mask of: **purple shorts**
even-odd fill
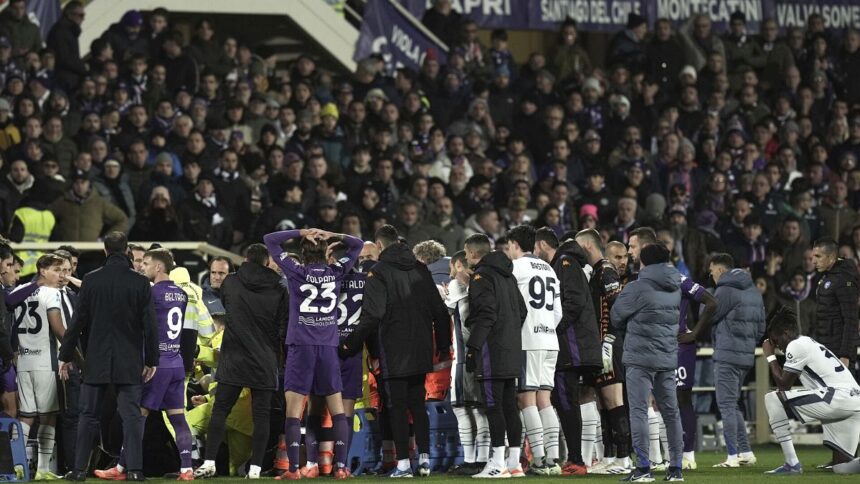
[[[5,371],[0,372],[0,393],[9,393],[18,391],[17,378],[17,373],[14,366],[10,365]]]
[[[183,368],[158,368],[154,376],[149,382],[144,385],[141,402],[141,407],[151,410],[160,410],[185,409],[185,373]]]
[[[676,371],[676,380],[678,389],[687,390],[692,390],[695,378],[696,356],[697,349],[695,344],[683,344],[678,346],[678,367]]]
[[[290,391],[304,395],[328,396],[342,391],[340,360],[335,346],[310,345],[288,345],[284,376],[284,391]]]
[[[360,399],[363,395],[362,355],[358,354],[348,358],[340,360],[340,372],[342,384],[342,399],[356,400]]]

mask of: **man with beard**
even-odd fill
[[[591,473],[627,474],[631,469],[629,442],[629,423],[623,395],[624,372],[622,364],[623,338],[610,328],[610,313],[616,298],[622,289],[619,276],[613,264],[606,260],[599,233],[592,228],[577,233],[575,239],[586,255],[588,264],[592,267],[593,272],[589,283],[600,339],[602,343],[602,370],[595,380],[595,386],[599,391],[604,415],[600,418],[608,423],[603,425],[604,433],[605,460],[593,467]],[[590,421],[598,421],[596,404],[592,403],[584,407]],[[631,235],[631,240],[635,235],[635,230]]]

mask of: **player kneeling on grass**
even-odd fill
[[[152,296],[158,327],[160,359],[157,372],[144,386],[140,404],[141,426],[145,426],[146,418],[151,411],[166,410],[168,418],[176,433],[176,442],[181,463],[178,480],[194,480],[191,457],[192,435],[185,417],[185,373],[192,370],[197,338],[196,321],[185,321],[188,300],[186,292],[169,279],[169,274],[175,265],[171,254],[166,248],[147,251],[143,258],[141,270],[152,284]],[[105,470],[96,470],[94,475],[105,480],[127,480],[125,452],[121,452],[118,466]]]
[[[835,464],[851,461],[854,457],[860,438],[860,387],[847,368],[829,349],[807,336],[800,336],[795,315],[787,308],[780,308],[771,318],[768,328],[768,339],[763,342],[762,347],[778,390],[765,395],[765,403],[771,428],[784,453],[785,463],[781,466],[765,473],[772,475],[802,474],[802,467],[795,452],[789,425],[789,417],[802,423],[815,419],[823,423],[824,445],[835,451]],[[776,348],[782,350],[787,358],[784,367],[780,365],[773,353]],[[799,376],[803,389],[791,390]]]

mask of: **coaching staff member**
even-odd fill
[[[258,479],[269,435],[271,408],[274,394],[278,389],[278,356],[285,334],[289,300],[286,288],[280,284],[281,277],[266,265],[270,256],[265,246],[257,243],[248,247],[245,260],[236,273],[228,275],[221,286],[221,296],[229,318],[225,330],[216,377],[218,385],[208,429],[204,463],[195,471],[195,478],[207,478],[216,476],[215,459],[225,435],[225,422],[244,386],[251,389],[253,427],[252,450],[248,475]]]
[[[419,475],[429,475],[429,423],[424,403],[426,374],[432,371],[435,339],[435,351],[440,361],[448,359],[450,354],[450,316],[427,267],[418,261],[406,244],[398,242],[399,235],[391,225],[385,225],[376,231],[375,242],[381,251],[378,261],[368,273],[364,293],[360,323],[344,342],[340,352],[344,356],[351,356],[361,351],[364,340],[372,333],[376,333],[382,379],[383,399],[388,410],[398,459],[396,477],[406,477],[412,474],[409,457],[409,427],[407,410],[411,411],[419,455]]]
[[[154,376],[159,359],[159,340],[149,281],[145,276],[134,271],[127,255],[127,238],[122,232],[111,232],[105,237],[104,248],[107,258],[104,265],[83,278],[76,311],[64,337],[59,356],[59,372],[62,379],[68,379],[75,351],[82,338],[86,361],[79,400],[80,411],[74,469],[65,475],[67,480],[84,481],[94,440],[98,433],[100,404],[108,385],[113,385],[117,395],[117,409],[123,423],[123,441],[128,467],[127,480],[143,481],[142,443],[144,418],[140,411],[143,384]]]
[[[516,395],[516,378],[520,375],[522,358],[522,341],[521,328],[527,316],[527,310],[513,274],[513,263],[502,251],[490,251],[490,240],[484,234],[476,234],[467,238],[464,247],[468,264],[473,269],[468,297],[470,313],[464,325],[471,331],[467,344],[466,365],[467,371],[473,371],[480,383],[490,429],[492,457],[480,474],[472,477],[485,478],[511,477],[511,469],[520,473],[519,461],[522,429]],[[505,436],[507,436],[509,455],[505,462]]]
[[[853,261],[837,258],[838,245],[834,239],[823,238],[816,241],[813,248],[813,259],[817,271],[823,274],[818,284],[816,295],[817,302],[815,339],[834,353],[851,371],[856,373],[855,364],[857,357],[858,335],[858,284],[860,277]]]

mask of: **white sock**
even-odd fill
[[[736,462],[738,459],[738,455],[736,454],[729,454],[731,455],[727,455],[727,462]]]
[[[555,462],[559,459],[559,443],[560,423],[554,408],[550,406],[539,411],[541,421],[544,432],[544,443],[547,461],[551,464]]]
[[[685,459],[689,461],[695,462],[695,452],[693,451],[689,452],[684,452],[683,455],[683,459]]]
[[[506,447],[502,446],[498,447],[492,447],[492,464],[496,467],[500,469],[505,469],[505,453]]]
[[[307,461],[305,467],[309,468],[317,465],[317,462],[313,461]]]
[[[121,473],[125,471],[125,468],[121,465],[118,463],[117,462],[116,467],[117,471]]]
[[[659,429],[659,421],[657,417],[657,413],[650,405],[648,409],[649,433],[649,438],[650,442],[649,449],[649,461],[653,464],[659,464],[663,460],[660,446]]]
[[[56,430],[54,426],[50,425],[40,424],[38,432],[38,461],[37,468],[39,471],[46,472],[50,471],[52,458],[54,449]]]
[[[460,442],[463,448],[464,460],[465,463],[474,463],[476,455],[476,443],[475,426],[469,409],[462,407],[454,407],[453,412],[457,420]]]
[[[487,462],[490,457],[491,442],[489,430],[489,424],[486,415],[482,409],[474,408],[471,413],[475,420],[476,430],[475,436],[476,454],[476,462]]]
[[[508,469],[513,469],[517,468],[520,464],[520,460],[521,448],[519,447],[511,447],[508,449],[507,466]]]
[[[248,474],[249,478],[259,478],[260,476],[261,471],[261,467],[256,465],[250,465],[249,467]]]
[[[542,462],[545,456],[544,442],[543,439],[544,432],[539,412],[536,406],[530,406],[521,410],[524,427],[534,457],[534,461],[538,463]]]
[[[616,459],[616,460],[615,464],[620,466],[624,468],[631,468],[632,466],[631,460],[630,457],[623,457],[625,458]]]
[[[23,435],[25,443],[29,438],[31,429],[30,425],[27,424],[23,422],[20,422],[22,427]]]
[[[753,452],[749,451],[751,452],[741,452],[739,455],[740,458],[744,459],[748,459],[754,456]]]
[[[183,473],[193,471],[193,468],[189,468],[191,467],[187,468],[182,468],[180,469],[180,473]]]
[[[420,453],[419,456],[418,461],[419,465],[425,464],[429,464],[429,453]]]
[[[207,460],[206,459],[201,467],[213,467],[214,469],[215,465],[216,465],[214,460]]]
[[[397,469],[401,471],[405,471],[411,468],[409,459],[402,459],[397,461]]]
[[[582,421],[582,431],[581,450],[584,463],[590,467],[593,461],[592,457],[594,452],[595,442],[598,436],[602,437],[598,432],[598,427],[600,423],[600,416],[597,407],[596,402],[589,402],[580,406]]]

